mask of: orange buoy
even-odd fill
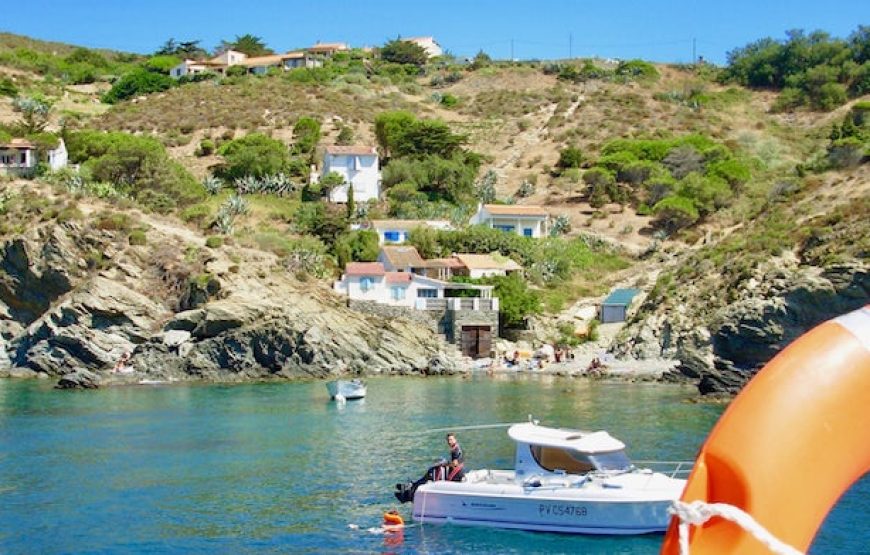
[[[869,306],[822,324],[800,337],[769,362],[745,387],[720,418],[701,450],[682,496],[684,502],[726,503],[742,509],[775,537],[798,550],[806,551],[831,508],[849,487],[870,470],[870,428],[866,424],[870,418],[870,310]],[[720,518],[716,518],[692,529],[689,542],[692,554],[770,554],[767,548],[737,525]],[[678,520],[673,518],[660,553],[667,554],[679,553]]]
[[[400,514],[395,510],[387,511],[383,516],[385,526],[404,526],[404,521]]]

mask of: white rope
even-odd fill
[[[750,515],[737,507],[722,503],[715,503],[709,504],[702,501],[694,501],[688,504],[676,499],[668,510],[669,513],[678,517],[680,521],[679,530],[680,555],[689,555],[689,527],[693,525],[698,526],[703,524],[713,517],[717,516],[733,522],[749,533],[768,548],[774,555],[803,555],[801,552],[776,538]]]

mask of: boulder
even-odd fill
[[[72,372],[63,375],[55,386],[58,389],[95,389],[99,388],[101,381],[98,375],[85,369],[77,369]]]

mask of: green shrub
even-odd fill
[[[141,246],[146,245],[147,241],[146,235],[145,231],[141,230],[132,230],[128,236],[128,241],[131,246]]]
[[[644,80],[655,80],[659,78],[659,73],[651,63],[636,59],[634,60],[622,61],[617,67],[615,71],[616,75],[633,79]]]
[[[147,190],[164,195],[179,205],[188,205],[204,197],[203,189],[181,165],[168,157],[163,145],[154,138],[137,136],[119,132],[104,133],[93,131],[81,131],[67,134],[67,145],[71,162],[82,164],[83,173],[91,175],[95,181],[111,183],[117,193],[131,195],[160,209],[169,204],[163,197],[141,196]]]
[[[216,146],[214,140],[207,138],[205,138],[200,141],[200,144],[198,148],[195,152],[196,156],[208,156],[214,153]]]
[[[319,141],[321,134],[321,125],[319,121],[311,117],[302,117],[296,123],[293,130],[295,142],[294,147],[294,154],[312,155]]]
[[[652,210],[655,215],[655,223],[659,226],[671,231],[675,231],[691,225],[697,221],[700,217],[692,199],[679,196],[669,196],[656,203]]]
[[[175,85],[175,81],[168,76],[148,71],[144,69],[135,70],[125,75],[115,83],[112,87],[103,97],[104,102],[111,104],[136,96],[157,92],[165,91]]]
[[[133,221],[128,214],[120,212],[111,212],[103,211],[95,216],[94,225],[97,229],[106,230],[127,232],[131,230]]]
[[[209,205],[204,203],[203,203],[190,206],[184,209],[181,213],[182,220],[189,222],[193,222],[201,225],[206,219],[210,218],[212,211]]]
[[[570,146],[560,151],[559,159],[556,165],[563,170],[569,168],[580,168],[583,161],[583,156],[582,152],[579,148]]]
[[[218,152],[224,157],[226,165],[220,169],[221,176],[230,179],[240,178],[246,176],[261,177],[281,173],[287,171],[291,164],[289,150],[281,141],[273,139],[260,133],[251,133],[243,137],[230,141],[221,146]]]
[[[206,240],[205,244],[207,248],[216,249],[222,247],[223,243],[223,238],[220,236],[209,236]]]

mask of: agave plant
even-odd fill
[[[214,222],[213,226],[216,231],[224,235],[231,235],[234,230],[234,224],[235,216],[223,207],[219,211]]]
[[[550,229],[550,237],[556,237],[562,235],[566,233],[570,230],[570,223],[568,217],[563,214],[556,217]]]
[[[81,175],[75,174],[76,175],[71,175],[66,178],[63,183],[69,192],[74,194],[80,192],[84,189],[85,184],[84,180]]]
[[[526,198],[534,194],[536,189],[535,185],[528,180],[524,180],[516,192],[516,196],[520,198]]]
[[[496,197],[496,191],[495,187],[498,179],[495,170],[489,169],[477,185],[477,189],[476,193],[478,198],[482,203],[487,204],[492,203]]]
[[[221,190],[223,186],[222,181],[218,178],[214,176],[208,176],[203,180],[202,184],[208,194],[213,195],[217,195]]]
[[[240,194],[236,193],[229,197],[222,206],[222,209],[226,208],[226,211],[233,216],[242,215],[246,214],[249,209],[249,204]]]
[[[233,184],[238,194],[251,194],[260,193],[262,185],[259,179],[251,175],[247,175],[235,179]]]

